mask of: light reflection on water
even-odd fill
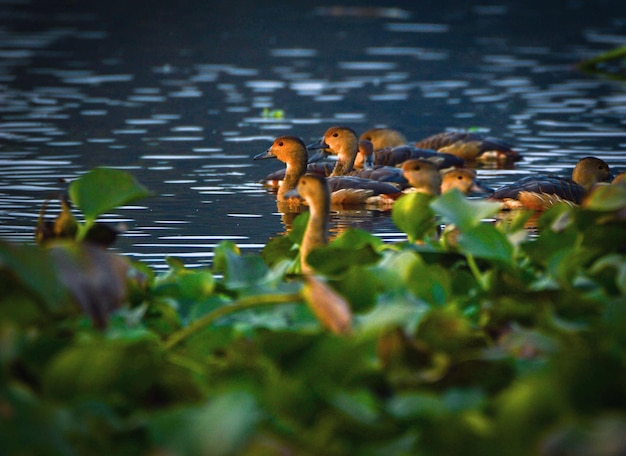
[[[143,36],[115,28],[106,11],[80,11],[90,5],[74,5],[74,13],[42,17],[32,0],[32,14],[12,4],[4,5],[6,18],[15,13],[13,25],[0,31],[0,228],[1,238],[30,242],[41,204],[49,198],[48,215],[58,214],[58,195],[72,178],[98,165],[127,169],[158,195],[103,216],[102,220],[124,227],[116,249],[163,269],[166,255],[180,256],[190,266],[211,264],[214,246],[221,240],[235,241],[245,253],[258,251],[270,237],[284,233],[293,217],[280,214],[273,195],[257,182],[280,165],[277,161],[252,162],[251,157],[267,148],[275,136],[294,133],[307,141],[318,140],[329,125],[346,124],[360,132],[373,126],[393,126],[414,141],[446,129],[474,127],[513,143],[526,158],[513,169],[479,169],[482,182],[494,188],[528,174],[543,171],[567,174],[581,156],[597,155],[619,168],[626,168],[625,98],[624,85],[579,74],[572,64],[607,45],[626,41],[626,22],[613,19],[626,13],[618,1],[609,18],[596,15],[587,22],[575,22],[588,17],[574,5],[559,13],[561,31],[552,34],[554,16],[517,3],[472,7],[460,2],[454,12],[400,8],[345,7],[321,8],[293,5],[283,11],[283,23],[298,29],[298,34],[259,25],[272,23],[271,10],[243,8],[238,22],[255,25],[232,34],[228,24],[205,23],[207,15],[186,16],[184,28],[175,19],[183,11],[169,10],[170,24],[141,11]],[[390,220],[389,212],[355,210],[332,213],[332,234],[351,226],[367,230],[390,242],[404,239]],[[521,17],[532,17],[538,33],[514,27]],[[279,109],[284,114],[275,118],[263,112]],[[26,32],[37,22],[38,32]]]

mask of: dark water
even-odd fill
[[[330,125],[345,124],[360,132],[374,126],[394,126],[413,141],[450,128],[478,128],[513,143],[526,159],[511,170],[479,170],[482,180],[494,187],[539,170],[569,174],[577,159],[596,154],[618,168],[626,168],[626,93],[624,84],[580,73],[574,66],[577,61],[626,42],[626,1],[483,2],[478,5],[459,1],[443,2],[386,3],[386,7],[318,7],[312,2],[147,2],[51,2],[40,0],[0,0],[0,237],[30,243],[41,204],[64,188],[59,179],[72,179],[98,165],[126,169],[159,195],[120,209],[102,219],[126,226],[126,232],[115,245],[121,251],[161,269],[166,255],[179,256],[190,266],[210,264],[215,244],[229,238],[246,251],[258,251],[270,237],[285,230],[273,196],[257,183],[265,174],[280,167],[280,162],[253,162],[250,157],[265,150],[276,135],[295,134],[307,141],[317,140]],[[334,230],[356,225],[389,240],[402,238],[386,213],[361,210],[333,214]],[[282,110],[283,118],[263,116],[267,110]]]

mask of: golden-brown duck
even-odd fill
[[[560,202],[565,202],[569,204],[580,204],[587,193],[597,184],[601,182],[609,182],[612,178],[608,163],[595,157],[585,157],[578,161],[573,170],[571,179],[551,174],[534,175],[525,177],[509,185],[497,189],[489,198],[503,201],[503,208],[526,208],[539,211],[544,210]]]

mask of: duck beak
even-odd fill
[[[471,187],[470,186],[470,191],[473,193],[492,193],[496,190],[483,184],[479,181],[474,180],[474,181]]]
[[[256,155],[253,158],[253,160],[267,159],[270,158],[277,158],[271,152],[271,148],[267,150],[266,151]]]
[[[312,163],[317,162],[324,159],[328,156],[328,153],[323,149],[321,149],[309,157],[307,163]]]
[[[325,143],[324,139],[323,138],[318,141],[307,146],[307,149],[310,150],[326,149],[329,148],[329,145]]]

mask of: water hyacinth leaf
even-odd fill
[[[122,205],[150,196],[151,192],[141,184],[130,174],[121,170],[106,168],[97,168],[79,177],[69,185],[69,194],[72,201],[82,212],[86,220],[94,220],[100,215]]]
[[[264,247],[261,252],[261,256],[265,262],[267,264],[271,267],[283,260],[294,260],[297,258],[298,252],[293,241],[287,236],[281,236],[279,237],[271,238]]]
[[[428,265],[420,260],[412,263],[407,272],[408,275],[407,286],[415,295],[430,304],[442,305],[446,303],[451,294],[451,278],[448,270],[438,264]]]
[[[350,302],[355,312],[363,311],[375,304],[377,295],[379,290],[383,289],[385,284],[382,283],[379,276],[376,271],[368,267],[356,266],[352,266],[341,278],[333,281],[333,287]]]
[[[332,245],[336,247],[357,248],[365,246],[370,246],[377,248],[383,245],[385,243],[380,238],[366,231],[358,229],[347,229],[332,241]]]
[[[603,185],[597,187],[587,198],[584,203],[586,208],[599,211],[614,211],[626,208],[626,185]]]
[[[458,238],[459,244],[465,252],[479,258],[497,261],[506,264],[512,264],[514,248],[508,239],[505,234],[492,225],[483,223],[469,228],[461,232]]]
[[[500,204],[495,202],[468,200],[460,191],[456,190],[448,192],[434,200],[430,205],[437,214],[441,215],[446,223],[452,223],[462,230],[466,230],[481,223],[481,221],[497,214],[500,209]]]
[[[235,244],[229,241],[223,241],[215,248],[213,268],[215,272],[222,272],[224,276],[224,283],[232,290],[258,286],[269,270],[260,256],[241,256],[239,249]]]
[[[18,281],[25,289],[39,300],[45,304],[46,310],[52,313],[72,311],[76,307],[71,303],[67,289],[59,279],[54,262],[48,251],[39,247],[26,245],[13,245],[0,240],[0,275],[5,276],[12,282]]]
[[[174,410],[162,413],[152,418],[148,424],[150,439],[155,447],[162,449],[167,453],[178,454],[224,456],[239,454],[254,433],[257,424],[261,418],[261,411],[253,395],[244,391],[234,391],[221,394],[208,401],[205,405]]]
[[[311,251],[307,258],[307,262],[318,272],[330,276],[341,275],[354,265],[365,265],[374,263],[378,260],[380,256],[369,243],[359,247],[339,247],[332,243],[330,245],[317,248]]]
[[[56,399],[70,401],[93,399],[105,400],[111,404],[127,407],[149,399],[150,392],[157,380],[160,355],[158,345],[152,338],[140,340],[107,340],[105,344],[101,339],[69,347],[57,354],[47,366],[43,379],[45,393]]]
[[[392,214],[392,220],[396,226],[406,234],[411,242],[424,239],[424,237],[436,229],[435,218],[435,214],[429,205],[433,198],[432,196],[421,193],[410,193],[397,200],[393,205]]]

